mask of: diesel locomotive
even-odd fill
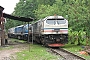
[[[67,21],[64,17],[60,16],[47,16],[46,18],[42,19],[41,19],[38,21],[32,24],[33,28],[33,37],[35,41],[42,44],[46,46],[55,47],[64,46],[64,44],[68,42],[68,19]]]

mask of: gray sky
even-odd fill
[[[4,7],[4,11],[2,12],[9,14],[11,14],[13,12],[16,5],[17,2],[18,4],[19,0],[0,0],[0,6]]]

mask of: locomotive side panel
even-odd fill
[[[41,24],[41,20],[38,21],[32,24],[33,28],[33,33],[34,37],[33,35],[34,41],[35,41],[39,43],[40,43],[41,31],[41,26],[42,28]]]

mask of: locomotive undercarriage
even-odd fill
[[[54,34],[51,34],[47,35],[42,35],[40,40],[42,44],[46,45],[44,44],[48,45],[49,44],[59,43],[64,44],[68,42],[68,35],[66,34],[60,34],[56,35]]]

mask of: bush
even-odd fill
[[[74,31],[71,29],[69,29],[68,33],[69,31],[69,42],[73,44],[75,44],[76,40],[78,43],[76,44],[80,44],[85,41],[86,37],[86,32],[81,30],[79,31]]]

